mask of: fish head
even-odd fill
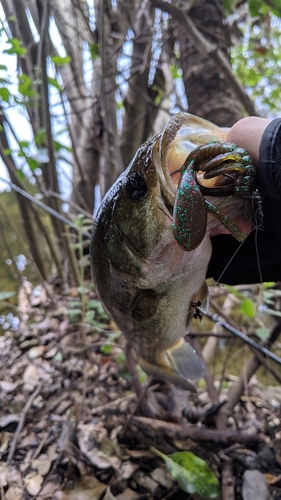
[[[163,168],[160,154],[161,134],[155,136],[140,147],[127,169],[120,176],[109,191],[102,202],[96,217],[92,241],[93,255],[97,244],[102,244],[105,259],[110,263],[111,269],[118,270],[123,276],[128,275],[130,282],[135,282],[144,287],[152,287],[170,277],[181,264],[183,252],[175,241],[172,228],[173,218],[173,208],[176,192],[176,188],[172,181],[167,168]],[[95,264],[93,264],[94,280],[97,272]]]

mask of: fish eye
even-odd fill
[[[128,196],[133,200],[139,200],[144,198],[147,193],[147,186],[143,177],[141,173],[137,171],[134,171],[129,174],[125,184],[125,188]]]

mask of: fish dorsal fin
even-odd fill
[[[182,338],[175,346],[167,350],[166,353],[170,363],[174,368],[183,378],[191,380],[198,380],[203,374],[203,366],[201,361],[197,355],[194,349]]]

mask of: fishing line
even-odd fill
[[[264,355],[281,365],[281,358],[276,355],[266,348],[255,342],[250,338],[241,332],[225,321],[217,314],[206,312],[205,315],[214,322],[232,333],[238,337],[246,343],[256,349]],[[258,248],[258,231],[263,229],[263,214],[261,205],[261,201],[262,200],[258,199],[258,206],[254,214],[254,226],[243,242],[239,246],[222,272],[217,281],[210,294],[210,297],[215,287],[218,283],[229,265],[241,248],[243,244],[251,233],[254,231],[255,233],[255,246],[257,262],[260,279],[260,283],[262,284],[262,273]]]
[[[255,239],[255,246],[257,262],[260,280],[261,285],[263,281],[262,278],[262,273],[259,254],[258,247],[258,230],[264,230],[263,219],[264,218],[262,204],[262,200],[259,192],[256,188],[256,190],[253,195],[252,200],[253,219],[254,225],[254,229],[256,230]],[[256,203],[256,208],[255,206]]]
[[[65,224],[76,229],[76,230],[80,230],[76,224],[47,205],[38,200],[27,192],[20,188],[18,186],[4,178],[0,177],[0,181],[1,181],[9,185],[9,187],[23,196],[47,212],[54,217],[58,219]],[[83,231],[83,233],[82,234],[88,238],[90,238],[91,234],[87,231]]]
[[[263,215],[262,202],[260,194],[258,190],[253,193],[252,198],[253,222],[253,227],[249,233],[241,243],[236,250],[223,270],[219,276],[213,288],[217,286],[223,275],[231,263],[232,261],[239,251],[244,243],[253,231],[255,231],[255,247],[257,263],[260,281],[260,284],[262,284],[262,273],[259,255],[258,246],[258,230],[264,230],[263,223]],[[257,206],[255,208],[255,202]]]
[[[214,286],[213,287],[211,292],[210,295],[210,297],[214,289],[219,283],[223,275],[241,248],[242,246],[245,242],[251,233],[252,233],[254,229],[254,227],[242,242],[241,242],[239,246],[234,253],[219,276]]]

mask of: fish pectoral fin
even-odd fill
[[[203,366],[201,361],[197,355],[194,349],[182,338],[175,346],[167,350],[166,353],[170,363],[174,368],[180,375],[181,377],[192,380],[198,380],[203,374]]]
[[[153,289],[145,289],[138,292],[132,301],[130,305],[130,309],[133,320],[139,321],[151,318],[157,311],[158,305],[160,300],[162,296],[157,294]]]

